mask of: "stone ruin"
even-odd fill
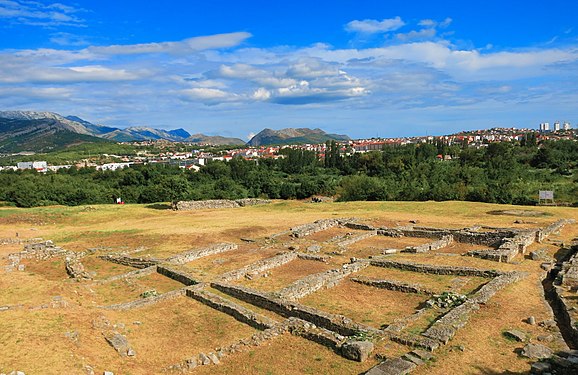
[[[229,200],[214,200],[192,201],[181,201],[177,202],[175,208],[180,211],[195,210],[211,209],[234,208],[258,205],[267,204],[271,203],[271,201],[266,199],[246,198],[247,199]]]
[[[284,334],[292,334],[328,347],[345,358],[361,362],[366,360],[380,341],[386,338],[411,348],[401,357],[389,358],[368,370],[367,375],[404,374],[432,358],[432,352],[449,343],[459,330],[467,324],[470,316],[502,289],[526,276],[520,272],[504,272],[488,269],[436,265],[390,260],[388,255],[377,255],[367,259],[352,259],[341,267],[306,276],[274,292],[263,292],[236,283],[240,278],[250,279],[270,270],[298,259],[327,262],[330,256],[292,251],[281,251],[276,255],[216,276],[209,282],[200,281],[196,275],[176,267],[204,257],[237,249],[237,244],[223,243],[200,249],[194,249],[163,259],[115,254],[98,255],[101,259],[135,268],[132,272],[91,282],[102,284],[117,280],[145,277],[155,272],[184,284],[179,289],[146,298],[99,308],[114,310],[128,310],[150,305],[169,299],[187,297],[212,308],[260,331],[253,335],[207,353],[197,353],[165,369],[174,372],[187,372],[199,366],[219,364],[224,358],[260,345]],[[420,308],[412,315],[398,318],[390,325],[377,329],[342,315],[330,313],[299,303],[301,298],[317,291],[334,287],[342,282],[353,282],[370,287],[382,288],[402,293],[416,293],[424,296],[424,301],[436,293],[422,285],[353,275],[368,267],[381,267],[426,274],[484,278],[488,281],[458,304],[445,307],[447,311],[422,332],[417,334],[406,331],[406,327],[425,313],[428,307]],[[344,254],[348,246],[371,236],[416,237],[432,238],[434,242],[398,250],[402,252],[420,254],[447,247],[454,241],[494,247],[486,252],[471,254],[488,260],[509,261],[517,254],[524,254],[527,246],[535,241],[542,241],[550,234],[560,229],[567,221],[557,222],[543,229],[525,230],[498,229],[479,233],[474,228],[457,230],[417,227],[375,228],[350,219],[326,219],[291,228],[288,234],[297,239],[334,227],[348,228],[361,233],[334,240]],[[50,240],[42,243],[28,245],[18,256],[44,260],[56,256],[64,256],[66,269],[71,278],[90,281],[91,275],[80,262],[87,252],[75,253],[58,248]],[[562,268],[559,275],[560,288],[576,291],[578,287],[578,258],[573,257]],[[134,356],[136,352],[121,333],[108,329],[102,332],[105,339],[122,356]],[[238,300],[276,314],[283,319],[278,321],[232,301]],[[208,286],[224,294],[218,295],[209,291]],[[570,319],[571,326],[576,326],[575,321]]]

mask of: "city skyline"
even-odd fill
[[[496,1],[465,5],[450,1],[431,3],[419,1],[408,4],[371,4],[349,1],[321,1],[314,4],[297,1],[282,6],[258,0],[246,4],[218,0],[206,5],[174,0],[169,7],[156,2],[124,1],[122,8],[111,1],[91,2],[0,0],[0,110],[38,110],[79,116],[91,122],[121,127],[146,126],[167,129],[182,127],[189,131],[246,138],[264,128],[311,127],[359,138],[379,136],[388,137],[449,133],[462,130],[495,127],[537,127],[544,122],[567,121],[574,125],[578,119],[578,70],[578,36],[572,17],[578,7],[569,1],[559,1],[552,5],[529,3],[522,9]]]

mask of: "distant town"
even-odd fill
[[[75,164],[61,165],[51,165],[44,161],[31,161],[19,162],[15,165],[0,167],[0,171],[5,170],[20,170],[33,169],[42,173],[50,171],[55,172],[61,169],[75,167],[93,167],[99,170],[115,170],[125,168],[135,164],[166,163],[188,169],[197,171],[211,160],[228,161],[235,157],[241,157],[248,160],[255,160],[265,158],[275,159],[284,157],[279,151],[286,148],[299,149],[316,152],[320,158],[324,158],[327,147],[327,143],[309,144],[298,144],[263,146],[246,146],[220,150],[216,152],[207,152],[198,144],[183,142],[173,142],[165,140],[147,140],[118,143],[133,146],[137,148],[141,147],[160,146],[170,144],[180,144],[191,147],[191,151],[181,152],[164,152],[154,153],[150,151],[137,152],[136,156],[129,156],[102,154],[108,158],[117,161],[100,164],[91,159],[78,160]],[[386,145],[401,145],[444,142],[447,146],[457,145],[464,147],[471,147],[480,148],[496,142],[510,142],[521,141],[530,134],[534,136],[538,143],[547,140],[573,140],[578,141],[578,133],[569,122],[561,122],[556,121],[551,126],[548,122],[540,123],[538,129],[522,128],[494,128],[482,130],[464,131],[452,135],[387,138],[375,138],[337,141],[342,155],[382,150]],[[450,160],[452,155],[438,155],[439,159]],[[26,153],[19,153],[13,155],[22,155]],[[208,144],[201,146],[213,146]]]

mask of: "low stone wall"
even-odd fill
[[[429,351],[433,351],[437,349],[440,345],[439,341],[426,337],[419,335],[412,334],[408,333],[397,333],[395,334],[389,334],[388,336],[392,341],[408,346],[415,348],[420,348],[425,349]]]
[[[212,308],[225,313],[233,317],[237,320],[260,330],[264,330],[274,327],[277,323],[276,321],[260,314],[258,314],[240,305],[225,299],[213,293],[200,289],[186,289],[186,295]]]
[[[292,301],[297,300],[318,290],[324,287],[330,288],[338,284],[342,279],[351,274],[359,271],[369,266],[369,263],[365,262],[358,262],[350,264],[345,264],[341,269],[333,269],[323,272],[307,276],[291,284],[275,293],[276,296],[280,298]]]
[[[320,255],[305,253],[297,253],[297,255],[299,259],[317,261],[325,263],[326,263],[333,257],[326,255]]]
[[[247,198],[249,199],[229,200],[213,200],[191,201],[179,201],[176,205],[176,209],[181,211],[190,210],[214,209],[229,208],[234,208],[264,204],[268,204],[272,202],[270,200]]]
[[[345,248],[355,243],[363,240],[377,235],[377,231],[376,230],[374,231],[369,231],[368,233],[364,233],[354,236],[348,238],[344,240],[337,243],[337,246],[341,248]]]
[[[361,332],[378,335],[384,334],[383,332],[374,328],[356,323],[345,316],[327,313],[316,309],[293,302],[270,296],[264,293],[245,287],[227,284],[215,283],[211,283],[212,287],[241,300],[262,308],[272,311],[284,317],[294,317],[305,320],[318,326],[338,333],[344,336],[354,336]]]
[[[217,279],[223,282],[228,282],[232,281],[237,280],[248,275],[252,275],[257,274],[270,269],[278,267],[294,260],[298,257],[298,254],[294,252],[285,252],[269,258],[258,261],[242,268],[225,273],[218,277]]]
[[[525,274],[517,272],[511,272],[498,276],[486,284],[475,293],[472,297],[462,304],[452,309],[441,318],[433,323],[422,335],[429,338],[440,341],[445,344],[454,337],[458,330],[464,326],[467,322],[471,313],[479,309],[481,304],[485,304],[493,295],[506,286],[521,279]]]
[[[384,260],[371,260],[370,263],[373,266],[389,268],[394,268],[407,271],[417,272],[430,274],[445,275],[470,276],[490,278],[496,277],[505,274],[500,271],[479,269],[468,267],[439,266],[423,264],[419,264],[411,262],[392,261]]]
[[[195,280],[193,276],[183,271],[171,268],[165,265],[157,265],[157,272],[162,275],[168,277],[185,285],[188,286],[199,284],[199,281]]]
[[[347,221],[349,222],[344,222],[343,225],[348,228],[356,230],[373,231],[377,231],[377,228],[374,227],[369,225],[359,223],[352,221]]]
[[[147,306],[155,304],[159,302],[176,298],[185,294],[185,288],[174,290],[169,292],[157,295],[158,296],[144,298],[137,300],[132,301],[118,304],[106,306],[99,306],[99,308],[109,310],[128,310]]]
[[[291,334],[302,337],[306,339],[317,343],[334,350],[336,353],[341,354],[341,351],[339,350],[346,341],[345,337],[327,329],[317,327],[308,322],[298,318],[292,317],[288,318],[289,323],[288,328]]]
[[[125,255],[111,254],[106,255],[99,255],[98,258],[114,263],[135,268],[144,269],[158,264],[162,261],[160,259],[150,258],[139,258],[129,257]]]
[[[499,291],[505,287],[510,284],[518,281],[527,276],[527,273],[519,272],[513,272],[506,273],[493,279],[481,287],[470,299],[475,302],[481,304],[485,304]]]
[[[417,253],[424,253],[436,250],[447,247],[453,243],[453,235],[447,235],[436,241],[417,246],[413,246],[405,248],[402,252]]]
[[[339,220],[335,219],[322,219],[316,221],[312,223],[304,224],[290,229],[291,231],[291,236],[298,238],[310,235],[314,233],[328,229],[339,225]]]
[[[556,314],[564,326],[569,328],[567,330],[567,335],[572,341],[573,347],[578,348],[578,315],[572,305],[568,302],[564,295],[572,292],[573,296],[577,294],[578,282],[578,245],[574,245],[571,249],[574,253],[568,260],[562,264],[562,267],[556,278],[552,295],[553,301],[553,306],[556,310]]]
[[[512,237],[504,238],[502,242],[497,249],[492,249],[474,250],[467,253],[467,255],[489,260],[500,262],[510,262],[517,254],[525,254],[527,247],[533,243],[537,236],[537,231],[533,230],[529,231],[524,231],[519,233]]]
[[[466,324],[469,318],[470,313],[479,309],[479,305],[473,301],[466,301],[466,302],[452,309],[441,318],[432,324],[422,335],[429,338],[440,341],[445,345],[456,334],[458,330]]]
[[[260,205],[266,204],[270,204],[271,200],[266,199],[246,198],[244,199],[239,199],[234,201],[238,204],[238,205],[242,207]]]
[[[140,269],[119,275],[112,276],[105,279],[94,281],[98,284],[103,284],[115,281],[126,279],[138,278],[147,276],[157,272],[157,266],[156,265],[142,269]]]
[[[180,373],[187,372],[199,366],[210,365],[217,365],[224,357],[249,350],[262,345],[267,342],[287,332],[289,327],[288,323],[284,322],[276,325],[274,327],[255,333],[251,337],[240,340],[223,348],[216,349],[215,352],[209,352],[208,354],[200,353],[177,364],[173,365],[166,369],[166,371]]]
[[[419,284],[407,283],[391,280],[385,280],[375,279],[367,277],[352,277],[351,281],[366,285],[384,289],[406,293],[413,293],[430,295],[434,295],[435,293]]]
[[[85,254],[84,252],[80,253],[76,253],[69,251],[65,258],[65,269],[68,275],[72,278],[78,280],[89,280],[93,277],[86,271],[84,266],[80,260]]]
[[[573,224],[577,221],[574,219],[561,219],[541,229],[536,233],[536,240],[537,242],[541,242],[547,237],[551,235],[551,234],[560,230],[566,225],[571,224]]]
[[[207,248],[201,249],[192,250],[170,257],[166,259],[167,262],[175,264],[184,264],[203,257],[220,253],[237,249],[239,247],[235,244],[229,243],[222,243]]]
[[[43,241],[43,239],[41,238],[34,238],[26,239],[15,237],[17,238],[0,238],[0,245],[13,245],[17,244],[34,243],[38,243]]]

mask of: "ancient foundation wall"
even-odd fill
[[[382,334],[382,331],[375,329],[371,327],[355,323],[350,319],[341,315],[331,314],[306,306],[293,302],[286,301],[249,288],[227,284],[215,283],[211,283],[212,287],[241,300],[277,313],[285,317],[294,317],[305,320],[318,326],[338,333],[345,336],[354,336],[360,332],[364,332],[376,334]]]
[[[269,258],[258,261],[242,268],[225,273],[218,277],[219,280],[223,282],[228,282],[236,280],[246,276],[246,275],[257,274],[266,270],[278,267],[294,260],[298,257],[298,254],[294,252],[285,252]]]
[[[126,310],[143,307],[155,304],[159,302],[176,298],[185,294],[185,288],[174,290],[166,293],[160,294],[156,296],[144,298],[137,300],[113,305],[105,306],[100,306],[100,308],[110,310]]]
[[[169,263],[178,264],[182,264],[187,263],[199,258],[228,251],[234,250],[238,248],[237,244],[227,243],[222,243],[207,248],[201,249],[197,249],[189,251],[170,257],[166,259]]]
[[[479,269],[468,267],[439,266],[413,263],[413,262],[390,261],[386,260],[371,260],[370,263],[373,266],[389,268],[394,268],[407,271],[417,272],[430,274],[447,275],[470,276],[490,278],[502,275],[503,272],[492,270]]]
[[[270,200],[247,198],[249,199],[229,200],[213,200],[191,201],[179,201],[176,205],[176,209],[181,211],[192,210],[213,209],[230,208],[234,208],[264,204],[267,204],[271,202]]]
[[[424,253],[436,250],[447,247],[453,243],[453,235],[447,235],[436,241],[417,246],[413,246],[405,248],[402,252],[417,253]]]
[[[342,268],[334,269],[319,273],[310,275],[299,280],[291,284],[275,293],[279,298],[281,298],[293,301],[315,292],[316,291],[324,287],[332,287],[334,286],[347,276],[369,266],[369,263],[365,262],[357,262],[350,264],[345,264]]]
[[[367,277],[352,277],[351,281],[366,285],[384,289],[406,293],[413,293],[431,295],[436,294],[432,291],[419,284],[398,282],[400,281],[389,280],[375,279]]]
[[[141,269],[150,267],[159,264],[162,260],[151,258],[138,258],[130,257],[123,255],[107,254],[109,255],[99,255],[98,258],[114,263],[135,268]]]
[[[328,229],[339,225],[339,220],[335,219],[322,219],[314,222],[306,224],[291,228],[291,236],[299,238],[310,235],[314,233]]]
[[[186,289],[186,295],[210,307],[227,314],[233,317],[237,320],[258,329],[263,330],[271,328],[277,324],[276,321],[260,314],[258,314],[240,305],[225,299],[213,293],[200,289]]]
[[[171,268],[165,265],[157,265],[157,272],[162,275],[166,276],[187,286],[198,284],[200,282],[193,278],[193,276],[179,270]]]

